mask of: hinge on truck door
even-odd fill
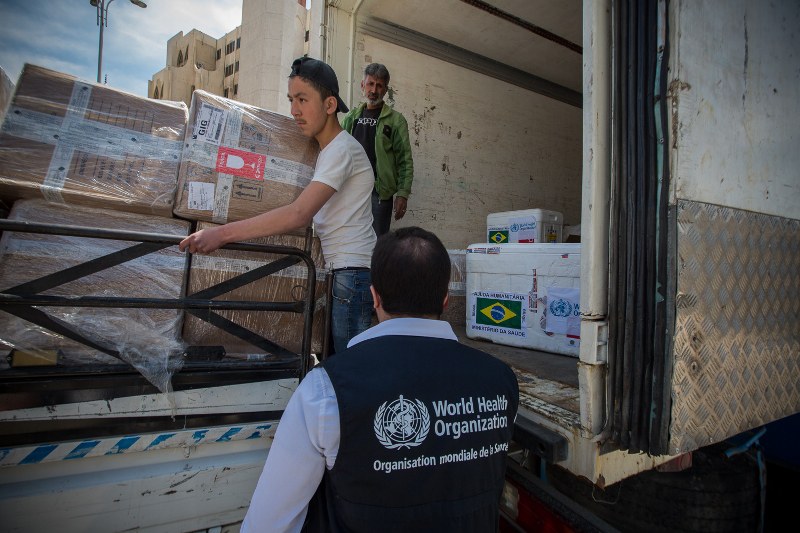
[[[592,321],[583,319],[581,323],[581,351],[580,358],[583,363],[590,364],[605,364],[608,360],[608,321]]]
[[[514,425],[513,441],[550,463],[556,463],[565,460],[568,454],[568,443],[567,439],[558,433],[533,422],[518,415]]]

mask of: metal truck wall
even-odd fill
[[[669,447],[671,454],[691,450],[800,410],[800,186],[797,118],[800,114],[799,4],[795,2],[726,1],[696,2],[675,0],[670,4],[673,50],[671,57],[671,136],[672,206],[676,214],[675,241],[676,288],[672,412]]]
[[[800,3],[790,0],[767,2],[756,0],[719,0],[699,2],[688,0],[672,0],[670,4],[673,47],[670,90],[672,105],[671,143],[673,152],[672,200],[687,199],[800,220],[800,152],[797,148],[800,135],[797,118],[800,114]]]
[[[696,202],[679,201],[677,209],[678,280],[677,284],[672,417],[670,453],[678,453],[723,440],[730,436],[800,411],[800,221]]]
[[[391,73],[390,90],[386,98],[408,121],[415,173],[408,213],[399,225],[418,225],[435,231],[448,247],[457,248],[485,240],[486,215],[493,212],[532,208],[562,211],[566,224],[578,224],[580,220],[581,192],[581,109],[374,37],[358,34],[353,79],[360,80],[364,65],[374,61],[385,63]]]

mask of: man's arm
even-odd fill
[[[183,239],[179,245],[181,251],[187,250],[192,253],[210,253],[226,244],[255,238],[281,234],[310,225],[313,217],[332,196],[337,191],[328,185],[312,181],[294,202],[248,219],[202,230],[194,233]]]
[[[279,423],[278,428],[241,529],[242,533],[267,531],[282,532],[299,532],[305,519],[309,503],[321,481],[326,467],[331,468],[335,461],[339,445],[339,414],[335,394],[328,378],[323,369],[315,369],[310,372],[294,392]]]
[[[397,195],[407,199],[411,193],[413,178],[413,162],[408,130],[408,125],[406,119],[397,111],[398,119],[392,140],[394,153],[397,154],[396,159],[396,165],[398,178],[397,183],[398,190]]]
[[[407,120],[398,112],[399,119],[393,140],[393,148],[397,156],[396,161],[398,180],[398,191],[395,196],[393,208],[395,221],[403,218],[406,213],[407,207],[407,199],[410,194],[413,178],[413,163],[408,130]]]

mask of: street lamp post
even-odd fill
[[[97,82],[101,83],[103,45],[104,27],[107,27],[108,21],[108,9],[114,0],[89,0],[89,3],[97,9],[97,23],[100,28],[99,37],[98,65],[97,78]],[[147,6],[142,0],[129,0],[132,4],[145,9]]]

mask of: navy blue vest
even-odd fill
[[[508,366],[489,355],[451,340],[405,336],[386,336],[362,342],[322,363],[335,389],[340,413],[341,435],[339,452],[333,469],[327,472],[309,510],[305,531],[491,532],[497,529],[498,505],[504,482],[505,460],[518,404],[518,387],[516,377]]]

